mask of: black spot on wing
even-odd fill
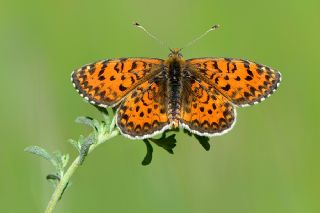
[[[121,91],[124,91],[128,88],[126,87],[121,84],[119,87],[120,92]]]
[[[228,83],[225,87],[220,87],[225,91],[229,91],[231,87],[230,86]]]

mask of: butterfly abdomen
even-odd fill
[[[181,102],[181,87],[182,81],[181,64],[179,60],[173,59],[168,62],[168,78],[167,76],[168,82],[168,92],[169,96],[168,111],[168,116],[170,120],[173,125],[173,127],[177,127],[179,122],[178,122],[180,114]]]

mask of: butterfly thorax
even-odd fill
[[[167,68],[166,72],[167,76],[168,100],[168,117],[172,126],[175,128],[179,126],[180,115],[181,103],[182,81],[182,76],[185,64],[185,60],[182,57],[182,56],[178,50],[179,49],[174,49],[169,56],[169,57],[165,62],[165,64]]]

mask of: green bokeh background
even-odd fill
[[[210,139],[212,148],[208,153],[192,138],[182,133],[177,136],[178,142],[174,156],[155,146],[153,163],[145,168],[140,163],[146,151],[145,146],[141,141],[132,141],[120,136],[100,147],[85,162],[72,179],[73,184],[57,207],[56,212],[210,212],[277,212],[281,213],[320,212],[319,130],[320,78],[319,62],[320,14],[320,3],[316,0],[256,1],[252,0],[236,1],[149,1],[145,0],[127,1],[56,1],[0,1],[0,50],[1,96],[0,126],[1,132],[0,165],[0,212],[43,212],[52,192],[52,188],[44,176],[53,169],[47,162],[22,151],[28,145],[39,145],[51,151],[58,149],[71,154],[71,159],[75,157],[76,151],[65,141],[89,133],[89,129],[73,122],[77,116],[86,115],[97,118],[101,117],[95,108],[84,102],[76,93],[69,80],[70,71],[98,59],[135,56],[166,58],[169,52],[130,24],[137,20],[172,47],[181,47],[213,24],[221,24],[222,28],[212,33],[182,52],[186,58],[209,56],[222,56],[248,59],[268,65],[282,72],[283,80],[279,90],[270,98],[261,104],[251,107],[238,109],[238,122],[228,134]]]

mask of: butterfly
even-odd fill
[[[236,107],[242,107],[256,104],[264,100],[277,90],[281,79],[281,74],[272,68],[246,60],[229,58],[196,58],[185,60],[181,53],[181,49],[170,49],[170,54],[166,60],[155,58],[123,58],[103,60],[82,67],[72,72],[71,79],[74,87],[81,96],[90,103],[103,108],[112,107],[116,108],[116,124],[122,134],[132,139],[143,139],[150,138],[167,130],[181,127],[197,135],[204,136],[212,136],[221,135],[231,130],[236,121]]]

